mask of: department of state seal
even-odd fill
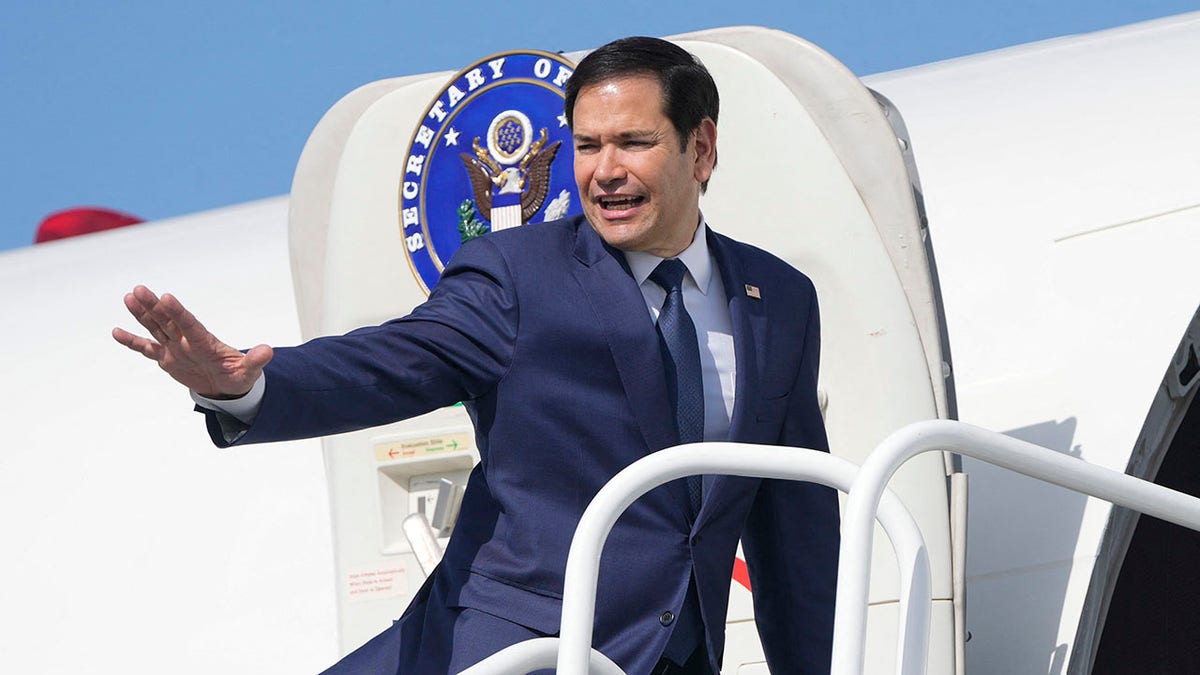
[[[415,131],[406,156],[400,191],[400,221],[409,263],[419,283],[427,293],[436,283],[446,262],[462,243],[488,232],[582,213],[574,192],[572,140],[563,109],[564,87],[574,66],[557,54],[533,51],[499,53],[481,60],[455,75],[429,106]]]

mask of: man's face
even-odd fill
[[[574,167],[577,186],[587,220],[606,242],[621,250],[647,252],[663,257],[674,257],[691,243],[699,218],[698,203],[700,184],[711,176],[715,154],[716,126],[707,118],[691,136],[682,152],[677,131],[664,113],[661,86],[651,75],[631,75],[604,81],[581,89],[573,110]]]

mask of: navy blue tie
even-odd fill
[[[687,268],[679,259],[667,259],[662,261],[648,278],[667,292],[657,323],[664,363],[669,397],[674,406],[675,420],[681,444],[704,441],[704,397],[701,364],[695,326],[684,305],[681,285]],[[700,475],[692,475],[686,479],[691,510],[690,516],[694,520],[699,511],[702,497],[702,481]]]
[[[704,404],[702,372],[695,326],[684,305],[681,286],[687,267],[677,259],[665,259],[658,265],[649,278],[667,292],[657,322],[669,396],[672,405],[680,443],[702,442],[704,435]],[[703,641],[705,635],[694,578],[690,578],[684,602],[675,627],[664,651],[664,657],[681,666]],[[699,513],[702,497],[702,479],[698,474],[685,478],[689,499],[689,520],[694,521]]]

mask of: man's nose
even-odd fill
[[[609,183],[623,179],[627,176],[619,149],[609,146],[601,149],[598,155],[595,173],[595,178],[598,183]]]

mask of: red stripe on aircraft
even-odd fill
[[[745,587],[748,591],[751,590],[751,583],[746,562],[740,558],[735,557],[734,565],[732,575],[733,580]]]

